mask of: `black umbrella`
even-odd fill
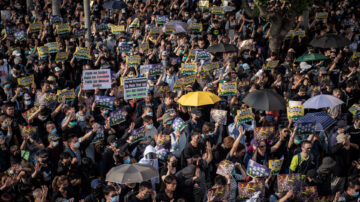
[[[110,2],[106,2],[103,4],[103,8],[108,9],[116,9],[120,10],[127,7],[127,4],[125,2],[121,1],[108,1]]]
[[[248,94],[242,101],[249,106],[256,109],[269,111],[274,110],[282,110],[286,109],[286,102],[282,96],[278,94],[273,90],[269,89],[264,89],[262,90],[257,90]]]
[[[342,48],[348,45],[352,42],[343,36],[329,33],[323,36],[313,39],[310,43],[310,45],[314,47],[325,48]]]
[[[226,44],[221,43],[208,47],[207,51],[208,50],[210,52],[215,53],[219,53],[234,52],[238,51],[237,47],[236,46],[231,44]]]

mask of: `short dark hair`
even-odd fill
[[[356,185],[357,186],[360,185],[359,181],[355,178],[351,178],[353,179],[349,179],[347,189],[350,189],[348,188],[354,189]]]
[[[60,154],[60,160],[71,158],[71,154],[68,152],[64,152]]]
[[[216,183],[214,184],[221,185],[226,185],[227,183],[227,181],[225,177],[221,175],[217,175],[215,178],[214,182]]]
[[[171,184],[172,181],[176,180],[176,177],[172,175],[169,175],[164,178],[164,182],[167,184]]]
[[[146,181],[145,181],[141,183],[140,182],[139,191],[141,191],[147,188],[148,189],[152,189],[152,186],[150,182]]]
[[[301,147],[302,147],[306,144],[313,144],[309,141],[307,140],[303,140],[305,141],[302,141]]]
[[[111,185],[108,185],[103,188],[103,193],[104,195],[108,195],[110,192],[115,191],[117,190]]]
[[[143,119],[143,120],[145,123],[149,123],[152,119],[152,117],[150,116],[145,116]]]

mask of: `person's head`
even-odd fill
[[[116,136],[114,135],[110,135],[109,137],[108,135],[107,142],[109,144],[110,148],[114,149],[113,150],[117,149],[119,145],[118,144],[118,140]]]
[[[202,115],[201,110],[197,108],[193,108],[191,111],[191,118],[194,120],[199,120],[200,119]]]
[[[64,152],[62,153],[61,153],[59,157],[60,157],[60,161],[62,165],[66,167],[70,167],[72,159],[71,154],[68,152]]]
[[[306,94],[306,88],[304,87],[300,87],[299,92],[298,90],[298,95],[301,96],[305,96]]]
[[[102,196],[103,192],[103,185],[99,179],[93,179],[91,182],[91,187],[92,191],[98,199],[99,198]]]
[[[151,198],[152,190],[152,186],[150,182],[146,181],[145,181],[141,183],[140,182],[139,191],[138,195],[142,198],[140,199],[147,199]]]
[[[263,155],[266,151],[267,145],[265,140],[260,140],[258,143],[258,151],[262,153]]]
[[[231,149],[233,145],[234,141],[234,138],[233,138],[229,136],[228,136],[226,137],[225,137],[223,141],[223,145],[224,149]]]
[[[80,143],[77,136],[73,135],[75,136],[71,136],[68,140],[68,144],[70,145],[71,150],[74,150],[75,151],[79,149],[80,147]]]
[[[169,106],[173,104],[174,102],[175,94],[172,92],[167,92],[165,96],[165,100],[164,101],[165,105]]]
[[[146,128],[150,130],[151,129],[154,127],[153,122],[153,120],[151,116],[145,116],[143,119],[144,125]]]
[[[9,102],[5,104],[6,108],[6,115],[11,116],[9,117],[14,117],[15,108],[15,104],[13,102]]]
[[[46,122],[46,125],[45,125],[47,133],[50,134],[57,134],[57,131],[55,123],[51,121]]]
[[[337,133],[340,134],[345,132],[347,124],[346,121],[342,120],[341,120],[337,122]]]
[[[227,181],[225,177],[221,175],[217,175],[214,180],[215,184],[215,186],[223,186],[227,184]]]
[[[334,96],[340,99],[341,97],[341,90],[336,88],[336,89],[333,90],[333,96]]]
[[[48,158],[48,152],[45,150],[39,150],[37,153],[37,159],[41,166],[42,165],[47,165],[49,159]]]
[[[108,185],[104,187],[103,192],[106,202],[117,201],[119,201],[119,195],[117,193],[115,187],[111,185]]]
[[[197,44],[198,42],[198,45],[200,49],[204,49],[206,45],[206,43],[204,39],[205,38],[199,38]]]
[[[358,179],[354,178],[356,179],[352,179],[348,181],[348,184],[346,192],[347,194],[355,198],[359,196],[360,187],[360,183],[359,183]]]
[[[355,86],[353,82],[348,82],[346,85],[345,91],[350,93],[354,88],[354,86]]]
[[[109,116],[110,114],[110,110],[106,108],[100,108],[101,115],[105,117]]]
[[[214,124],[209,122],[205,122],[203,125],[202,130],[203,134],[211,136],[215,135],[214,134],[215,126]]]
[[[174,117],[171,116],[170,113],[165,113],[162,117],[163,122],[163,126],[168,129],[172,127],[170,126],[172,126]]]
[[[177,182],[176,177],[172,175],[167,175],[169,176],[166,176],[164,180],[166,187],[167,190],[173,192],[176,190],[177,186]]]
[[[284,137],[288,137],[290,134],[290,130],[287,128],[283,128],[281,131],[281,132]]]
[[[40,85],[41,87],[42,94],[43,93],[47,93],[51,91],[51,89],[50,82],[46,80],[43,80]]]
[[[201,138],[201,131],[198,131],[200,130],[196,128],[192,131],[191,136],[191,142],[190,142],[193,147],[197,147],[199,142]]]
[[[170,153],[167,157],[167,161],[166,162],[168,166],[169,164],[172,168],[176,168],[177,164],[177,159],[175,155],[171,154]]]
[[[306,140],[304,140],[303,142],[302,140],[301,149],[301,150],[303,154],[310,155],[311,149],[312,149],[312,145],[310,141]]]

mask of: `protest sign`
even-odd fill
[[[152,76],[157,76],[162,74],[162,65],[160,64],[151,64],[149,68],[149,75]]]
[[[305,135],[314,134],[316,125],[316,122],[300,122],[302,123],[298,123],[297,126],[296,134],[301,135]]]
[[[265,196],[265,187],[264,182],[254,183],[256,182],[243,183],[239,182],[238,185],[239,194],[239,198],[243,199],[247,199],[252,197],[255,193],[260,191],[260,196],[261,198]]]
[[[211,116],[211,120],[222,125],[226,125],[227,119],[227,111],[225,110],[212,109],[210,114]]]
[[[112,26],[111,27],[111,33],[116,35],[118,34],[122,34],[120,33],[125,32],[125,27],[124,25],[120,25],[116,26],[118,25],[114,25]]]
[[[55,53],[59,52],[60,48],[59,50],[59,46],[58,42],[48,42],[50,43],[46,43],[45,46],[48,47],[49,53]]]
[[[89,48],[81,47],[76,47],[75,56],[78,59],[83,59],[90,60],[91,56],[90,58],[90,50]]]
[[[17,78],[17,82],[19,86],[27,86],[31,85],[34,81],[34,76],[33,74],[31,75],[24,77]]]
[[[241,87],[242,88],[250,86],[250,81],[239,81],[238,83],[238,87]]]
[[[66,61],[68,58],[69,53],[67,52],[57,52],[55,59],[56,62],[59,62]]]
[[[189,29],[192,33],[193,32],[197,33],[201,33],[203,28],[202,23],[196,23],[192,22],[191,24],[190,22]]]
[[[140,50],[141,49],[145,51],[148,50],[149,50],[149,43],[145,42],[139,45]]]
[[[75,93],[74,89],[65,89],[61,90],[57,90],[57,94],[59,99],[58,101],[60,102],[61,101],[63,96],[65,96],[66,100],[71,100],[75,99],[76,95],[75,97]]]
[[[198,6],[199,8],[208,9],[209,7],[209,1],[205,1],[201,0],[200,2],[199,0]]]
[[[75,37],[77,37],[84,36],[87,30],[85,29],[76,29],[74,32]]]
[[[237,52],[230,52],[226,53],[223,53],[223,57],[229,59],[233,59],[231,58],[237,57]]]
[[[288,30],[290,31],[286,34],[285,39],[290,39],[294,37],[294,30]]]
[[[161,146],[165,146],[165,147],[169,146],[171,139],[170,135],[168,135],[156,134],[155,137],[156,145]]]
[[[135,129],[131,132],[131,143],[134,143],[140,141],[145,140],[145,126],[142,126],[142,127]]]
[[[124,85],[124,99],[126,100],[138,98],[145,98],[147,95],[147,78],[143,77],[139,77],[141,78],[129,78],[123,79]]]
[[[83,77],[82,75],[83,81],[83,86],[84,90],[92,90],[96,88],[103,89],[110,89],[111,87],[111,74],[110,69],[100,69],[96,70],[83,70]]]
[[[302,38],[306,36],[306,34],[305,30],[295,30],[294,35],[295,36],[293,37],[298,36]]]
[[[328,12],[318,12],[315,14],[315,18],[318,20],[321,20],[329,18],[328,17]]]
[[[357,51],[353,52],[352,59],[355,60],[357,60],[355,59],[360,57],[360,52],[355,52]]]
[[[237,86],[236,82],[231,82],[227,83],[221,83],[219,84],[219,88],[218,95],[221,96],[233,96],[237,94]]]
[[[356,114],[360,112],[360,105],[358,104],[353,104],[348,110],[351,114],[355,116]]]
[[[177,80],[176,78],[174,85],[173,86],[173,90],[182,90],[182,89],[184,86],[184,79],[182,78],[178,78]]]
[[[271,170],[271,174],[274,175],[278,175],[280,173],[284,159],[284,156],[283,156],[279,159],[269,160],[269,167]]]
[[[255,127],[254,129],[254,133],[255,139],[260,140],[264,140],[271,139],[275,131],[275,127],[273,126],[268,126],[266,127]]]
[[[19,41],[23,41],[26,40],[26,31],[25,30],[21,30],[14,33],[14,35],[15,39]]]
[[[131,23],[129,26],[129,28],[139,28],[140,26],[140,22],[138,18],[135,18]]]
[[[131,56],[126,56],[126,64],[130,65],[128,66],[133,66],[140,65],[140,63],[141,59],[139,55],[135,55]]]
[[[127,114],[125,110],[124,109],[120,109],[120,110],[115,111],[110,114],[110,126],[118,125],[119,124],[125,122],[126,118],[126,114]]]
[[[321,87],[319,86],[311,86],[310,88],[312,92],[319,93],[321,92]]]
[[[287,116],[289,120],[291,119],[295,121],[304,116],[304,109],[303,105],[299,105],[301,106],[288,106],[287,109]]]
[[[196,55],[198,60],[207,60],[211,59],[211,54],[207,51],[196,51]]]
[[[100,23],[95,23],[95,21],[93,25],[95,28],[96,32],[100,32],[105,31],[108,29],[107,23],[104,22]]]
[[[208,192],[208,198],[212,198],[212,201],[226,201],[228,200],[231,193],[230,186],[229,184],[225,185],[221,185],[214,187],[210,188]]]
[[[54,25],[61,24],[63,21],[62,17],[59,15],[51,15],[50,18],[51,23]]]
[[[56,25],[57,34],[59,35],[64,34],[70,33],[71,32],[71,28],[69,24],[65,23],[64,24],[60,24]]]
[[[30,109],[22,113],[22,117],[26,120],[28,120],[29,117],[39,109],[39,105],[37,104],[35,104],[34,107],[33,107]]]
[[[243,109],[237,110],[237,112],[238,122],[240,123],[244,123],[249,122],[253,120],[254,120],[254,114],[253,116],[252,109],[250,108],[245,108],[247,109]]]
[[[208,63],[204,64],[202,70],[205,72],[210,72],[216,69],[220,68],[219,62],[210,62],[212,63]]]
[[[158,26],[159,26],[163,25],[169,21],[168,15],[156,15],[156,19],[155,21]]]
[[[170,154],[169,150],[166,149],[162,146],[157,146],[155,147],[156,153],[156,155],[160,162],[161,162],[165,163],[168,155]]]
[[[196,74],[197,72],[197,64],[195,63],[182,63],[181,66],[181,72],[183,75]]]
[[[5,29],[5,31],[8,36],[12,36],[17,32],[18,28],[17,26],[6,26]]]
[[[39,104],[42,105],[47,106],[45,107],[52,109],[50,110],[55,110],[56,106],[57,108],[58,102],[58,96],[55,94],[50,93],[46,93],[41,96],[39,100]]]
[[[150,35],[153,36],[158,36],[161,32],[161,27],[151,27],[150,30]]]
[[[33,22],[35,23],[31,23],[30,26],[30,33],[39,32],[40,32],[41,29],[43,29],[43,26],[41,22]]]
[[[277,175],[277,179],[278,191],[279,193],[286,192],[292,190],[295,192],[300,192],[303,183],[301,179],[301,174],[297,173],[293,174],[281,174]]]
[[[119,43],[118,49],[119,47],[119,52],[124,53],[131,53],[132,51],[132,44],[131,44],[124,42],[123,43]]]
[[[317,187],[315,186],[304,186],[301,188],[301,192],[297,194],[297,198],[302,199],[304,201],[315,201],[318,196]]]
[[[334,196],[332,195],[328,196],[317,196],[315,200],[317,202],[333,202],[334,200]]]
[[[220,15],[224,15],[224,7],[222,6],[213,6],[211,9],[211,14]]]
[[[39,47],[37,49],[38,55],[42,58],[46,58],[49,54],[49,52],[48,47],[44,46]]]
[[[196,79],[196,75],[190,75],[183,77],[183,82],[184,86],[193,85],[195,83]]]
[[[195,59],[196,55],[196,51],[199,51],[199,49],[191,49],[188,54],[188,57],[192,59]]]
[[[225,177],[231,174],[232,174],[233,171],[235,166],[234,163],[228,160],[224,160],[220,162],[217,168],[216,174],[217,174],[221,175]]]
[[[11,19],[11,14],[10,10],[1,10],[0,13],[1,17],[1,21],[3,22]]]
[[[172,127],[174,131],[182,131],[187,125],[180,117],[176,117],[173,122]]]
[[[267,61],[266,66],[266,70],[270,70],[276,68],[278,66],[279,60],[276,60],[272,61]]]
[[[24,136],[31,136],[37,134],[37,131],[38,127],[32,126],[21,126],[20,124],[21,134]]]
[[[95,95],[95,97],[94,101],[97,107],[108,109],[112,109],[114,104],[114,99],[115,99],[114,97],[106,96]]]
[[[254,178],[255,177],[263,178],[268,176],[270,174],[271,170],[265,166],[262,165],[256,162],[251,159],[250,159],[247,166],[247,175],[248,175]]]
[[[175,33],[176,30],[173,24],[166,24],[164,28],[165,35],[166,34],[171,34]]]

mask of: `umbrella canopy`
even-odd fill
[[[339,99],[334,96],[325,94],[322,94],[312,97],[304,102],[303,106],[305,107],[303,108],[315,109],[331,107],[344,103],[343,101]]]
[[[163,32],[165,32],[165,26],[168,25],[173,25],[173,26],[175,30],[176,31],[172,34],[185,33],[188,31],[188,24],[184,22],[180,21],[176,21],[178,20],[175,21],[167,22],[163,28]]]
[[[342,48],[348,45],[352,42],[340,35],[333,34],[327,33],[329,34],[325,34],[325,35],[318,38],[313,39],[310,43],[310,45],[314,47],[325,48]]]
[[[311,61],[324,60],[328,59],[325,55],[316,53],[310,53],[312,54],[307,54],[299,57],[299,58],[296,59],[296,62],[304,62]]]
[[[103,5],[103,8],[108,9],[116,9],[120,10],[127,7],[127,4],[125,2],[121,1],[107,1],[109,2],[105,2]]]
[[[149,165],[136,163],[137,164],[123,164],[119,166],[114,167],[110,169],[106,176],[106,181],[113,182],[121,184],[132,183],[141,183],[141,182],[149,180],[153,178],[158,177],[158,172],[153,166]]]
[[[235,45],[229,44],[217,43],[219,44],[216,44],[212,46],[208,47],[208,49],[207,49],[209,52],[216,53],[234,52],[238,51],[237,47]]]
[[[270,89],[264,89],[262,90],[257,90],[248,94],[242,101],[249,106],[256,109],[264,110],[268,111],[275,110],[284,110],[286,107],[286,102],[283,97],[272,90]]]
[[[336,122],[336,120],[331,118],[326,112],[318,112],[314,113],[308,113],[304,116],[299,119],[295,122],[295,126],[296,126],[300,123],[303,123],[316,122],[315,131],[323,131],[330,127],[330,126]]]
[[[177,101],[180,104],[184,106],[196,106],[211,105],[216,103],[220,101],[221,99],[216,95],[210,92],[204,91],[198,91],[194,92],[191,92],[184,95]]]

